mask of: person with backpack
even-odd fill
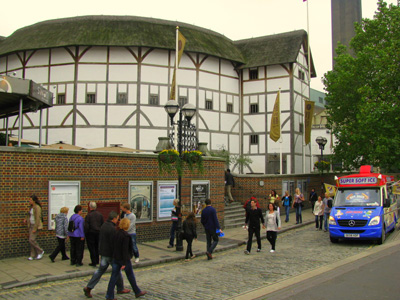
[[[84,220],[82,216],[81,217],[82,211],[82,205],[76,205],[74,209],[75,214],[70,217],[68,228],[68,237],[69,235],[71,245],[70,250],[70,260],[71,258],[70,265],[82,266],[82,264],[84,249],[85,236],[84,229]]]
[[[247,216],[247,211],[251,209],[251,201],[255,201],[257,208],[261,208],[259,203],[256,197],[255,196],[251,196],[248,200],[246,200],[245,204],[243,206],[244,210],[245,208],[246,214]]]
[[[325,193],[325,198],[323,199],[324,211],[324,232],[327,232],[328,228],[328,222],[332,206],[333,206],[333,200],[329,195],[329,193]]]
[[[289,221],[289,217],[290,207],[292,203],[292,198],[290,194],[289,195],[289,191],[285,191],[285,195],[283,196],[281,202],[282,200],[283,207],[285,208],[285,212],[286,216],[285,222],[287,222]]]
[[[193,255],[192,249],[192,245],[193,239],[197,240],[196,221],[196,217],[194,213],[190,212],[183,223],[183,232],[184,238],[187,242],[186,261],[190,261],[190,259],[192,259],[196,257],[196,255]]]

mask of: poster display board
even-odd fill
[[[153,203],[153,181],[144,182],[130,181],[129,184],[129,202],[131,206],[131,211],[135,214],[137,223],[150,222],[152,221]]]
[[[195,213],[196,216],[200,216],[202,211],[205,206],[205,200],[209,198],[210,198],[210,181],[191,181],[191,211]]]
[[[48,209],[49,214],[48,219],[48,230],[55,230],[55,217],[59,214],[62,207],[69,207],[68,216],[68,220],[74,213],[74,207],[80,203],[80,189],[81,191],[80,181],[49,181],[49,186]]]
[[[157,189],[158,200],[157,213],[157,221],[167,220],[171,220],[171,211],[174,209],[173,200],[177,198],[177,193],[178,181],[171,181],[167,182],[158,182]]]

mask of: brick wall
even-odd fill
[[[29,208],[29,196],[34,193],[38,196],[43,208],[44,228],[39,234],[38,242],[48,254],[56,245],[56,239],[53,231],[47,229],[48,219],[48,197],[49,181],[81,181],[81,203],[86,216],[88,203],[92,201],[101,202],[118,202],[123,203],[128,201],[128,187],[129,181],[153,181],[153,222],[137,224],[138,242],[144,241],[169,238],[171,221],[157,221],[157,181],[177,180],[176,172],[169,174],[159,174],[156,154],[131,154],[37,149],[28,149],[9,147],[0,147],[0,219],[1,223],[0,234],[0,258],[29,255],[28,230],[23,220]],[[219,159],[207,158],[204,162],[204,174],[191,173],[185,169],[182,181],[182,201],[185,206],[189,207],[191,192],[191,180],[209,180],[211,198],[222,224],[224,216],[224,162]]]

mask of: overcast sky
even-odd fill
[[[187,0],[149,0],[145,1],[129,0],[114,0],[109,2],[89,0],[71,0],[63,2],[51,0],[41,0],[25,1],[8,1],[2,5],[0,12],[0,36],[8,36],[18,29],[42,21],[60,18],[87,15],[127,15],[158,18],[168,20],[176,20],[209,29],[224,35],[233,40],[244,39],[301,29],[307,30],[307,3],[302,0],[206,0],[199,1]],[[331,70],[332,57],[331,52],[331,0],[308,0],[311,48],[318,77],[313,79],[311,85],[314,89],[323,90],[321,79],[324,73]],[[372,18],[377,8],[377,0],[362,0],[362,18]],[[385,2],[396,4],[398,0],[388,0]]]

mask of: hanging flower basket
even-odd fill
[[[170,173],[175,169],[177,170],[178,174],[182,174],[182,168],[180,159],[178,151],[177,151],[173,149],[166,150],[166,149],[161,151],[158,155],[157,160],[158,158],[159,169],[160,173],[163,172]]]
[[[202,157],[203,153],[199,151],[195,150],[196,151],[184,151],[182,154],[182,159],[186,164],[190,171],[193,172],[196,165],[198,172],[202,173],[204,170],[203,163],[203,159]]]
[[[314,163],[314,166],[321,172],[325,170],[329,170],[330,168],[330,162],[324,161],[318,161]]]

